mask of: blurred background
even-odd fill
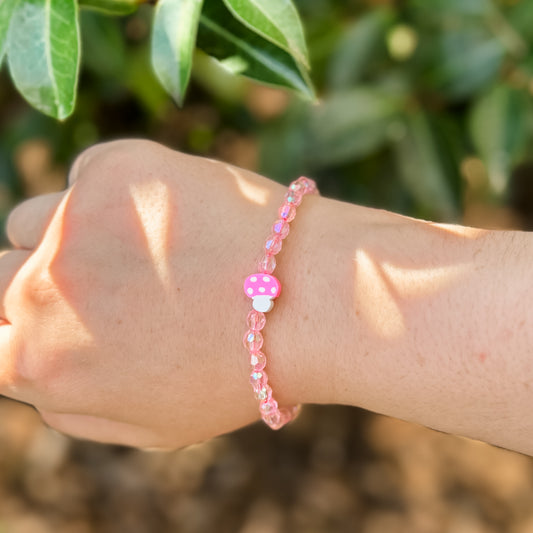
[[[83,60],[76,113],[61,124],[31,109],[16,93],[4,68],[0,75],[0,218],[23,198],[64,188],[68,169],[76,154],[92,143],[122,137],[145,137],[189,153],[215,157],[286,183],[302,173],[316,179],[323,195],[418,217],[484,227],[533,229],[533,2],[529,0],[297,0],[304,21],[319,102],[310,103],[288,93],[234,77],[200,52],[195,59],[192,84],[184,108],[177,109],[150,71],[148,40],[152,7],[146,6],[127,18],[114,18],[86,12],[82,16]],[[73,440],[46,429],[33,409],[0,397],[0,533],[230,533],[404,533],[528,533],[533,531],[533,461],[528,457],[353,408],[307,406],[298,421],[277,433],[259,423],[219,439],[171,453],[152,453]]]

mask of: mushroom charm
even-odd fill
[[[274,306],[273,298],[276,298],[281,293],[281,285],[278,279],[270,274],[264,273],[256,273],[247,277],[244,283],[244,293],[253,300],[253,307],[256,311],[263,312],[269,312]]]

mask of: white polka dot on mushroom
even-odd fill
[[[260,287],[259,290],[259,292],[264,293],[266,289],[264,288],[266,287]]]
[[[257,277],[255,276],[254,276],[250,278],[250,281],[255,283],[257,281]]]
[[[247,291],[248,294],[252,294],[253,293],[253,289],[252,288],[248,288]]]
[[[268,283],[270,280],[271,279],[267,276],[264,276],[263,279],[264,282]]]
[[[271,288],[271,292],[273,295],[276,291],[276,288],[274,287]]]

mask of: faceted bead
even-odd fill
[[[290,226],[288,222],[282,219],[281,219],[279,220],[278,220],[273,224],[272,229],[273,234],[275,234],[279,235],[282,239],[286,238],[289,232]]]
[[[277,410],[269,414],[264,414],[262,417],[265,423],[272,429],[276,430],[281,428],[285,424],[280,413],[278,410]]]
[[[258,352],[261,348],[263,344],[263,337],[259,331],[249,330],[245,333],[243,339],[243,343],[246,348],[251,352]]]
[[[259,408],[261,412],[263,415],[267,415],[272,413],[278,410],[278,405],[277,401],[272,398],[271,398],[261,402]]]
[[[275,255],[281,251],[282,245],[282,238],[276,234],[270,235],[265,244],[265,251],[269,254]]]
[[[262,401],[270,399],[272,396],[272,390],[270,386],[269,385],[265,385],[260,389],[256,391],[255,392],[256,399]]]
[[[294,219],[296,215],[296,209],[293,205],[286,203],[284,203],[280,208],[278,213],[279,213],[280,218],[287,221],[287,222],[291,222]]]
[[[264,313],[255,310],[251,310],[248,314],[247,319],[247,324],[250,329],[254,331],[259,331],[263,329],[266,323],[266,318]]]
[[[250,376],[250,382],[253,388],[254,392],[260,391],[263,388],[267,386],[268,382],[268,376],[264,370],[253,370]]]
[[[300,189],[300,193],[303,194],[314,194],[317,190],[316,183],[312,180],[308,178],[304,177],[300,177],[296,181],[302,188]]]
[[[306,190],[306,184],[300,179],[299,179],[295,181],[289,186],[289,190],[295,193],[299,194],[303,194]]]
[[[260,272],[265,273],[272,274],[275,269],[276,265],[276,260],[274,256],[273,255],[265,254],[260,261],[258,265],[258,268]]]
[[[266,357],[264,353],[260,351],[250,354],[250,363],[252,366],[254,371],[261,371],[266,365],[266,361],[267,363]]]
[[[301,204],[303,196],[300,194],[292,192],[290,192],[290,191],[286,193],[284,198],[286,203],[291,205],[298,206]]]

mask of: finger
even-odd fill
[[[153,431],[143,427],[93,416],[87,415],[58,413],[47,411],[39,411],[45,424],[58,431],[74,437],[98,442],[139,447],[158,447],[160,438]]]
[[[83,173],[84,169],[100,154],[109,150],[111,150],[117,145],[129,142],[126,140],[120,140],[118,141],[113,141],[97,144],[90,147],[83,151],[75,160],[70,169],[68,177],[68,187],[72,186],[80,177]]]
[[[13,335],[14,327],[9,324],[5,324],[0,327],[0,395],[8,397],[15,400],[23,401],[27,401],[27,393],[24,392],[17,373],[16,360],[13,348]]]
[[[22,266],[31,255],[31,251],[21,250],[11,250],[9,251],[0,251],[0,315],[1,323],[7,320],[10,323],[12,323],[12,311],[8,299],[8,290],[15,276]],[[0,358],[3,352],[0,349]]]
[[[17,206],[10,214],[7,220],[6,227],[6,232],[9,240],[15,247],[30,250],[35,249],[43,237],[46,229],[65,192],[58,192],[38,196],[25,201]]]

